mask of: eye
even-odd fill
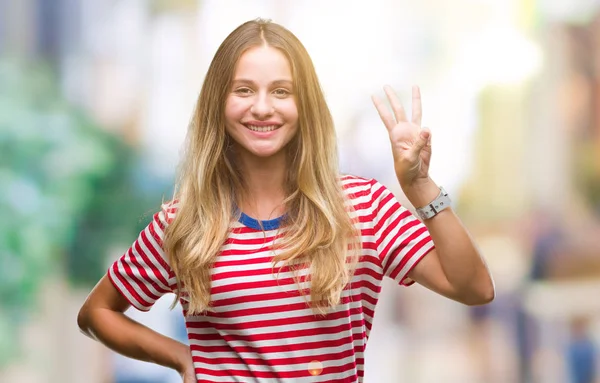
[[[234,90],[234,93],[242,95],[248,95],[252,93],[252,90],[249,88],[245,87],[241,87]]]
[[[283,97],[287,96],[291,94],[292,93],[287,90],[282,88],[278,88],[273,91],[273,94],[277,95],[275,96]]]

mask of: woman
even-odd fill
[[[420,127],[421,107],[418,87],[413,89],[412,122],[408,121],[401,105],[390,87],[385,87],[394,115],[376,98],[372,99],[390,135],[397,177],[406,196],[419,210],[423,223],[401,206],[389,190],[375,180],[338,175],[334,126],[308,53],[294,35],[278,24],[257,20],[242,24],[227,37],[218,50],[207,73],[188,134],[187,149],[181,166],[175,198],[163,208],[89,295],[77,318],[82,331],[123,355],[177,369],[186,383],[248,381],[354,382],[363,380],[363,355],[384,275],[404,285],[419,283],[444,296],[469,305],[483,304],[493,300],[494,288],[489,272],[463,225],[448,206],[448,197],[427,175],[431,155],[430,132]],[[131,305],[145,311],[164,293],[174,293],[183,306],[190,347],[169,339],[122,315]]]

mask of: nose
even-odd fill
[[[274,113],[274,108],[273,104],[268,95],[260,94],[255,98],[255,101],[251,107],[250,112],[258,118],[262,118],[270,116]]]

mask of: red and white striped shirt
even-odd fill
[[[186,326],[198,382],[362,382],[364,371],[364,354],[384,275],[403,285],[413,284],[407,274],[434,246],[426,227],[398,202],[392,193],[377,181],[346,175],[342,180],[346,192],[354,207],[362,237],[362,253],[350,286],[342,292],[341,303],[324,316],[315,316],[300,293],[290,271],[283,267],[277,276],[278,265],[272,267],[273,251],[271,247],[278,232],[279,220],[262,221],[263,231],[257,221],[243,214],[238,222],[232,222],[232,230],[212,269],[211,310],[204,315],[186,317]],[[162,249],[163,231],[176,213],[176,208],[172,207],[155,214],[153,221],[145,228],[129,250],[109,268],[108,274],[115,287],[139,310],[147,311],[162,295],[176,291],[176,280]],[[185,316],[188,305],[183,297],[181,302]],[[302,281],[301,288],[308,287]]]

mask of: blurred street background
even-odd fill
[[[259,17],[269,18],[295,32],[311,54],[336,123],[343,171],[380,180],[405,201],[395,179],[387,134],[370,100],[371,93],[381,95],[383,84],[393,85],[410,111],[410,88],[420,84],[424,108],[423,124],[433,130],[432,178],[450,192],[455,208],[476,239],[496,279],[497,297],[489,306],[470,308],[437,296],[419,286],[404,289],[386,282],[366,354],[366,383],[599,383],[600,325],[600,0],[239,0],[0,0],[0,383],[177,383],[177,374],[163,368],[122,358],[78,333],[75,316],[88,293],[110,264],[126,250],[163,201],[169,199],[183,139],[205,72],[219,44],[239,23]],[[180,309],[170,311],[171,295],[160,300],[149,313],[128,312],[132,317],[168,335],[186,340]]]

